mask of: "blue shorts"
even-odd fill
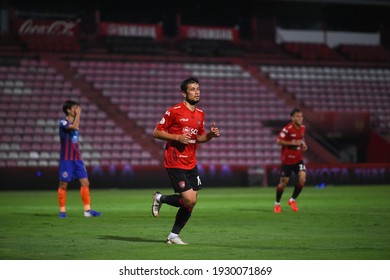
[[[59,169],[59,173],[60,181],[68,182],[68,183],[75,179],[79,179],[88,178],[87,170],[86,169],[82,160],[70,161],[72,160],[60,160]]]

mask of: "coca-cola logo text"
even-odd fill
[[[41,22],[39,23],[35,22],[31,19],[22,22],[17,32],[21,35],[26,35],[30,34],[37,35],[58,35],[75,36],[74,28],[79,23],[75,21],[68,21],[58,20],[50,22],[44,22],[46,23]]]

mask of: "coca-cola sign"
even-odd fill
[[[68,21],[62,20],[51,20],[31,19],[23,20],[17,19],[14,23],[16,33],[22,36],[25,35],[47,35],[54,36],[58,35],[74,37],[79,35],[80,31],[79,20]]]

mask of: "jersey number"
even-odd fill
[[[202,185],[201,181],[199,176],[197,176],[197,178],[198,186]]]

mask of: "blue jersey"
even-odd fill
[[[66,119],[62,119],[60,122],[59,127],[59,134],[60,138],[61,146],[60,160],[70,160],[74,161],[78,160],[82,160],[81,155],[80,149],[78,144],[79,134],[78,130],[69,130],[68,127],[71,123]]]

